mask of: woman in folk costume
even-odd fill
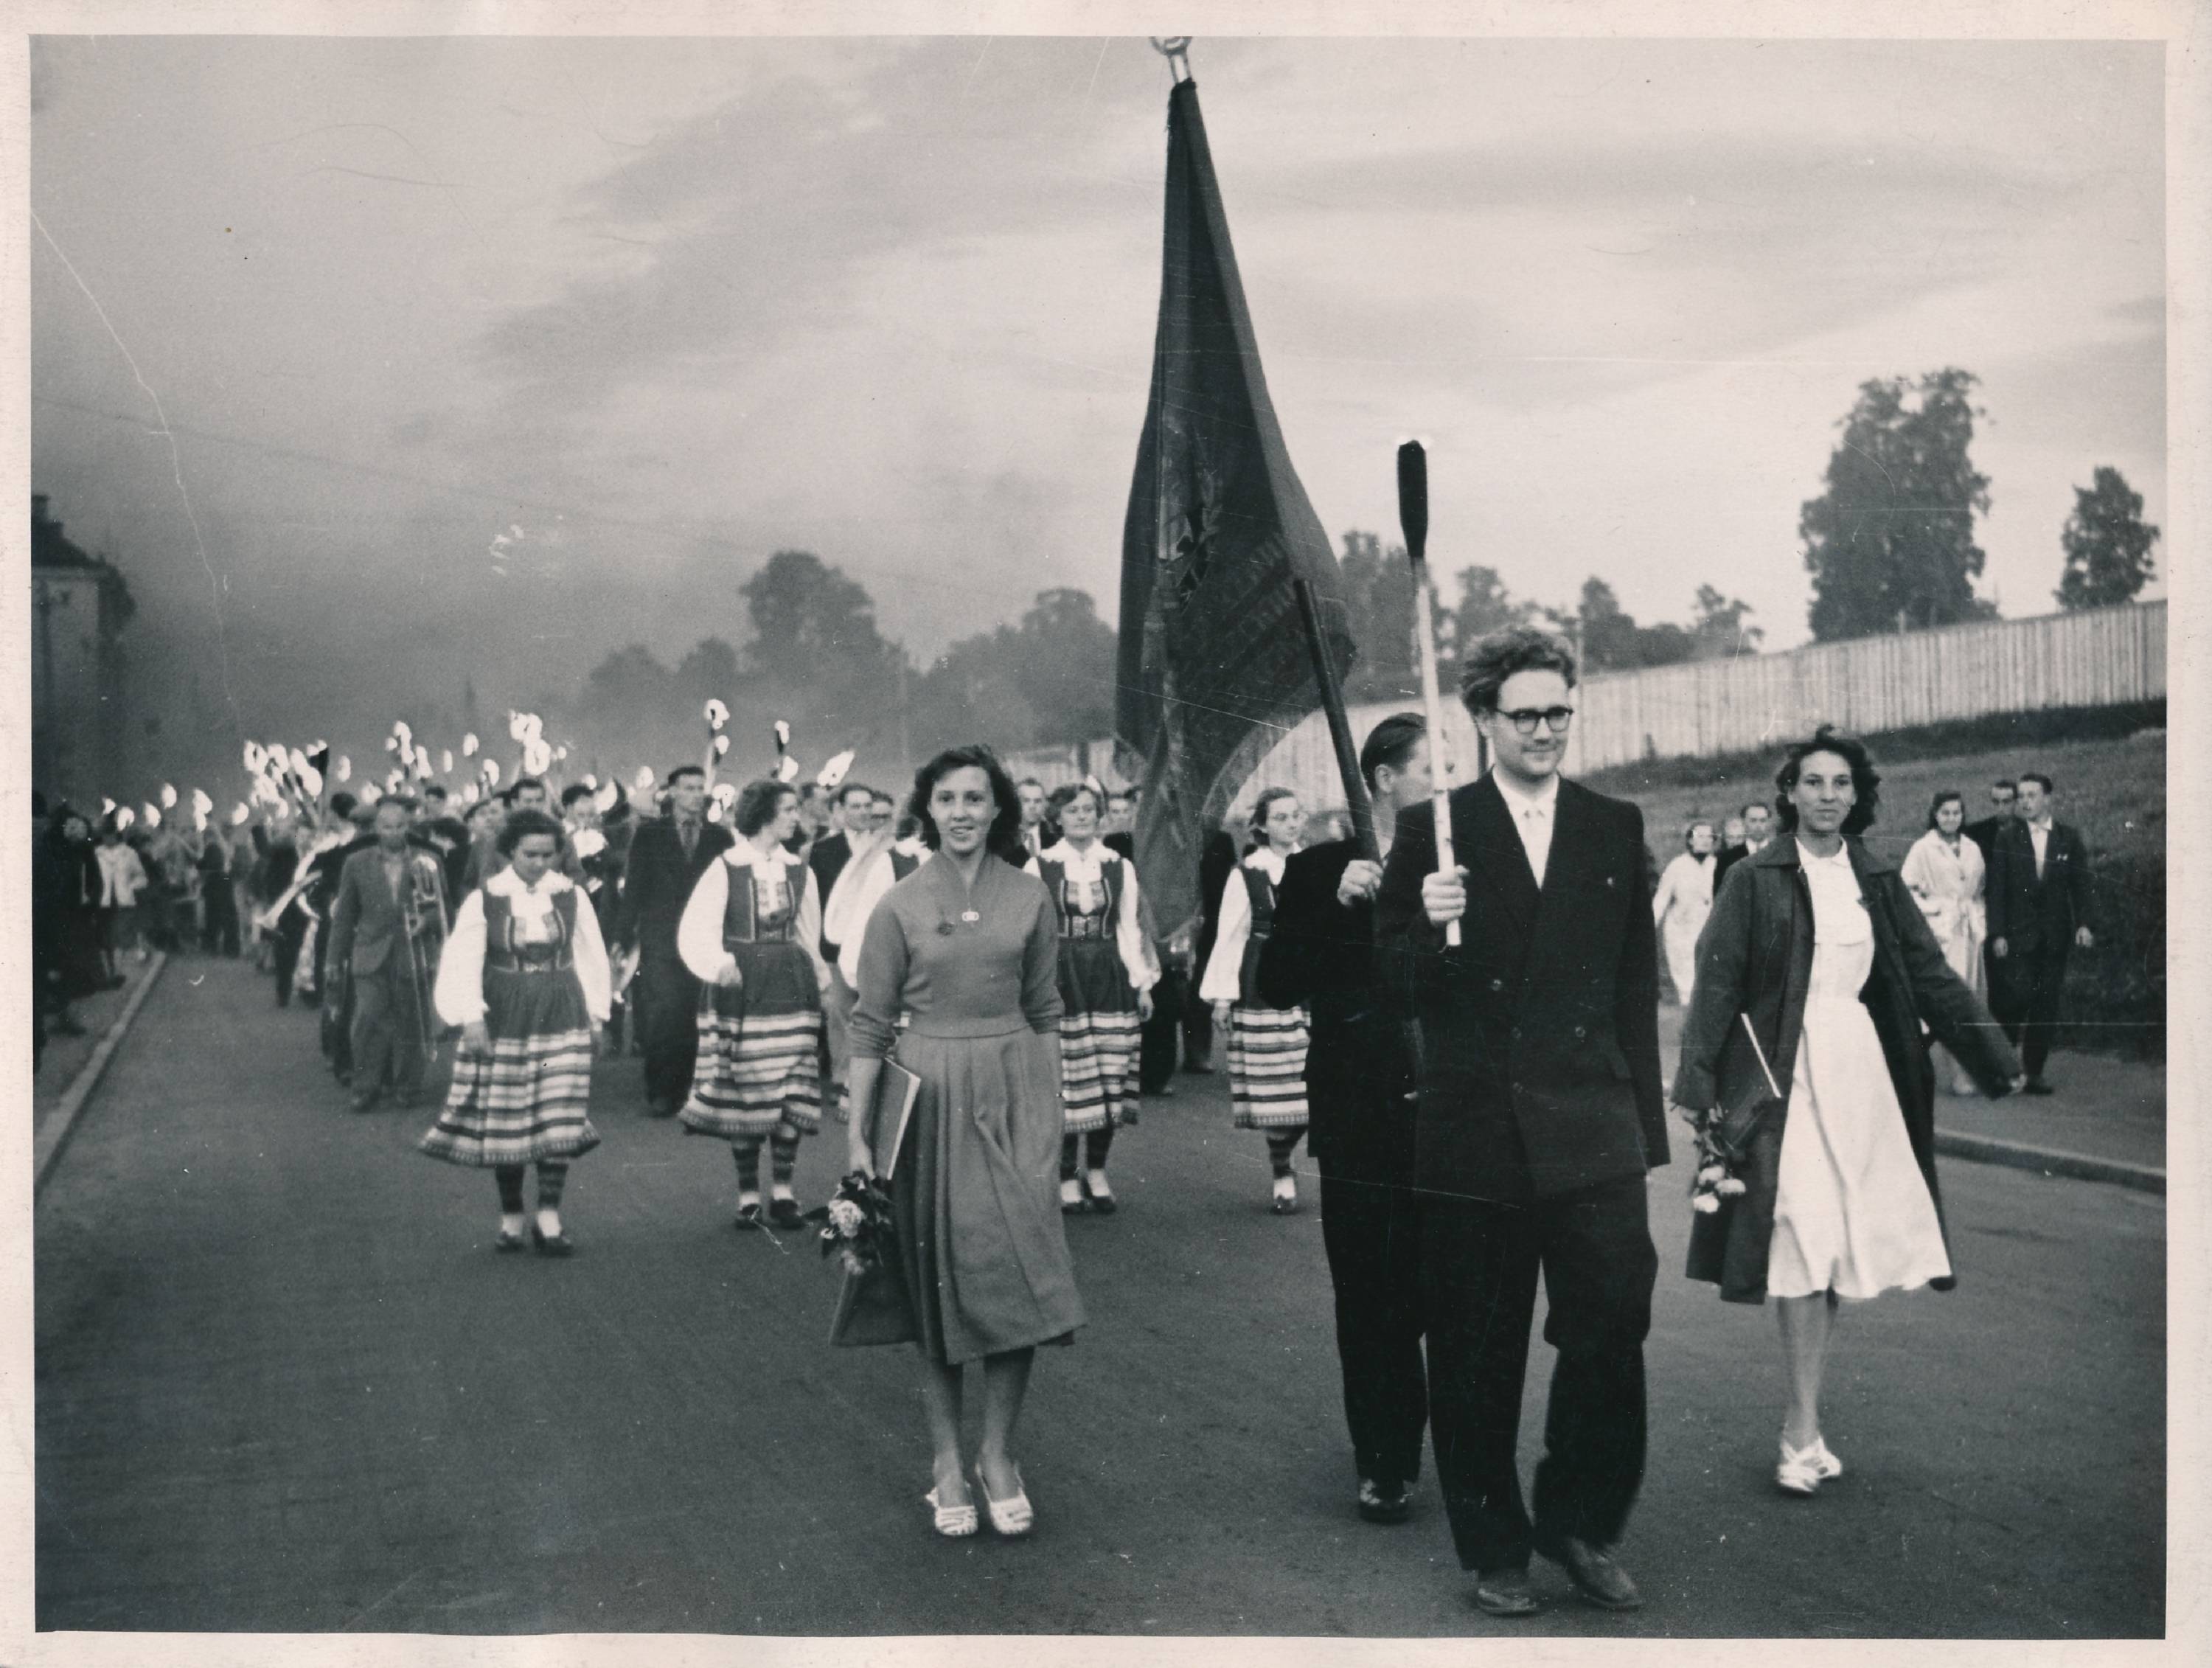
[[[1914,895],[1951,968],[1977,996],[1987,1001],[1983,949],[1986,935],[1985,861],[1977,843],[1962,836],[1966,807],[1959,791],[1939,791],[1930,805],[1928,830],[1911,849],[1901,867],[1901,876]],[[1937,1056],[1948,1064],[1947,1087],[1956,1095],[1978,1094],[1976,1081],[1956,1056],[1938,1045]]]
[[[544,812],[523,809],[508,817],[499,836],[499,849],[510,861],[463,901],[441,959],[432,1000],[441,1020],[463,1030],[447,1105],[420,1145],[422,1151],[456,1164],[493,1168],[501,1204],[497,1251],[519,1251],[524,1245],[523,1179],[526,1165],[538,1166],[537,1212],[528,1236],[541,1255],[566,1256],[573,1250],[558,1213],[569,1163],[599,1143],[587,1115],[592,1067],[609,1007],[609,966],[595,912],[556,866],[563,841],[560,825]]]
[[[1661,877],[1653,898],[1653,913],[1679,1002],[1686,1008],[1691,1001],[1694,984],[1698,938],[1712,910],[1716,866],[1714,827],[1709,821],[1695,820],[1684,831],[1685,849],[1669,862]]]
[[[933,1487],[926,1498],[939,1535],[973,1535],[981,1504],[1000,1534],[1028,1533],[1035,1516],[1011,1446],[1037,1344],[1067,1341],[1084,1321],[1054,1188],[1062,1126],[1057,922],[1042,883],[1024,873],[1020,802],[1013,782],[989,749],[971,745],[943,752],[917,772],[912,807],[933,856],[882,898],[865,926],[853,1027],[848,1167],[873,1176],[875,1147],[894,1133],[872,1129],[885,1057],[920,1081],[890,1179],[896,1255],[885,1267],[890,1324],[870,1330],[871,1311],[842,1303],[835,1342],[914,1342],[921,1359],[923,1399],[934,1451]],[[963,1366],[982,1365],[981,1430],[973,1472],[963,1475]]]
[[[1260,953],[1272,925],[1274,898],[1288,855],[1297,849],[1305,816],[1294,793],[1284,788],[1262,792],[1251,815],[1250,831],[1260,842],[1229,876],[1222,895],[1218,935],[1201,978],[1200,997],[1212,1005],[1217,1035],[1225,1037],[1234,1127],[1263,1131],[1273,1174],[1272,1208],[1278,1214],[1296,1213],[1299,1205],[1291,1155],[1309,1122],[1303,1074],[1309,1037],[1306,1008],[1270,1009],[1261,1001],[1256,973]]]
[[[763,1141],[771,1149],[771,1192],[767,1221],[796,1229],[802,1219],[791,1187],[800,1138],[820,1127],[820,1050],[829,971],[819,953],[822,907],[805,859],[786,847],[800,818],[796,788],[764,778],[748,784],[736,798],[732,821],[738,839],[701,874],[678,927],[678,948],[687,969],[708,988],[700,1009],[698,1056],[691,1094],[680,1116],[689,1130],[729,1139],[738,1175],[737,1229],[752,1232],[763,1225],[759,1172]]]
[[[1954,1285],[1936,1184],[1932,1078],[1923,1040],[1930,1031],[1967,1062],[1992,1096],[2025,1081],[2018,1060],[1981,1001],[1951,969],[1896,867],[1856,838],[1875,819],[1879,778],[1863,744],[1826,727],[1791,748],[1778,776],[1779,821],[1785,835],[1735,866],[1701,944],[1695,997],[1685,1023],[1673,1101],[1690,1113],[1742,1112],[1784,1093],[1753,1128],[1737,1178],[1743,1190],[1693,1218],[1687,1275],[1718,1284],[1723,1300],[1755,1304],[1775,1297],[1790,1383],[1775,1481],[1784,1491],[1807,1496],[1844,1470],[1820,1432],[1820,1398],[1838,1305],[1893,1290]]]
[[[1104,1215],[1118,1208],[1104,1169],[1116,1125],[1136,1122],[1137,1063],[1141,1021],[1152,1017],[1151,989],[1161,976],[1141,921],[1138,880],[1133,866],[1101,842],[1102,792],[1094,783],[1066,784],[1049,795],[1048,821],[1060,827],[1063,837],[1030,859],[1026,867],[1043,881],[1054,901],[1059,925],[1058,987],[1063,1007],[1060,1026],[1064,1131],[1060,1162],[1060,1203],[1063,1212],[1079,1212],[1087,1208]]]

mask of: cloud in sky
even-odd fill
[[[1121,510],[1144,399],[1158,289],[1164,72],[1141,40],[448,41],[46,38],[35,47],[32,204],[56,249],[33,237],[34,479],[76,531],[112,545],[143,597],[193,643],[223,614],[248,729],[304,700],[381,702],[378,677],[456,689],[465,669],[495,702],[570,685],[605,651],[640,637],[673,658],[705,630],[742,634],[735,585],[775,548],[811,547],[870,587],[887,628],[924,650],[1013,614],[1046,585],[1082,585],[1113,612]],[[1773,642],[1801,637],[1807,594],[1794,529],[1859,381],[1960,363],[1984,376],[1991,585],[2015,613],[2046,607],[2072,487],[2112,462],[2164,514],[2163,175],[2160,50],[2110,44],[1374,41],[1201,40],[1194,60],[1268,375],[1294,459],[1326,526],[1390,526],[1390,447],[1408,430],[1433,441],[1438,563],[1491,563],[1517,591],[1559,600],[1595,571],[1639,614],[1680,617],[1702,580],[1751,599]],[[148,399],[85,293],[92,291],[173,422],[216,582],[204,570]]]

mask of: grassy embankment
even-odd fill
[[[1925,828],[1929,801],[1937,789],[1956,788],[1966,796],[1970,819],[1986,815],[1990,782],[2036,770],[2053,778],[2057,817],[2079,827],[2092,853],[2097,945],[2069,959],[2066,1044],[2156,1056],[2165,1047],[2166,738],[2163,729],[2142,729],[2131,736],[2089,740],[2024,740],[1932,757],[1908,757],[1928,745],[1928,733],[1871,740],[1881,779],[1880,818],[1867,836],[1870,846],[1899,861]],[[1586,778],[1591,787],[1632,800],[1644,808],[1651,849],[1662,864],[1680,850],[1683,825],[1693,817],[1721,820],[1753,799],[1772,802],[1775,758],[1662,763],[1618,768]]]

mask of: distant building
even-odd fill
[[[115,782],[123,715],[119,634],[134,610],[129,590],[119,571],[65,539],[61,523],[49,517],[46,495],[33,495],[32,504],[32,784],[54,799],[65,799],[97,814],[102,788]]]

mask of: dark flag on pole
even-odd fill
[[[1298,616],[1294,581],[1310,581],[1340,668],[1352,659],[1337,566],[1326,535],[1291,466],[1265,383],[1193,81],[1181,81],[1170,93],[1162,289],[1151,390],[1125,523],[1119,637],[1117,739],[1143,761],[1146,789],[1135,834],[1136,863],[1161,930],[1171,930],[1199,911],[1198,871],[1203,843],[1259,758],[1319,703],[1316,678]]]

